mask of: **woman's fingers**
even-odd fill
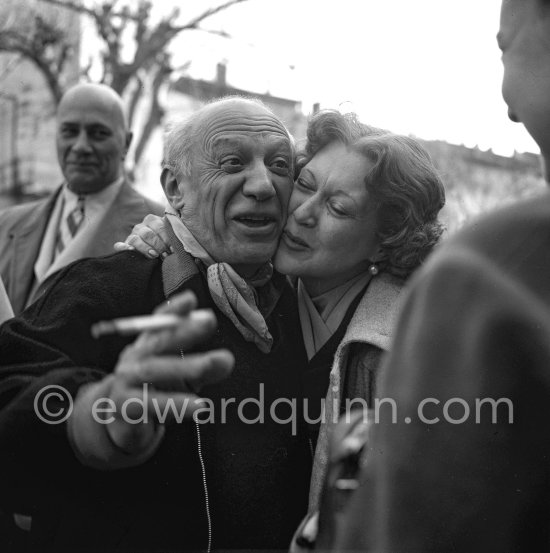
[[[135,249],[134,247],[130,245],[125,242],[116,242],[114,245],[114,250],[118,252],[130,250],[131,251]]]
[[[169,236],[167,230],[164,218],[157,216],[153,214],[149,214],[144,218],[143,223],[155,236],[155,244],[162,245],[163,251],[170,253],[171,249]]]
[[[144,240],[140,234],[132,233],[126,239],[126,243],[132,247],[132,248],[148,258],[151,259],[159,257],[162,253],[162,248],[160,252],[154,247]]]
[[[133,227],[132,232],[126,239],[126,243],[147,257],[151,258],[155,258],[161,255],[165,257],[171,253],[171,249],[169,243],[169,238],[165,228],[163,219],[153,215],[147,215],[143,222],[137,224]]]

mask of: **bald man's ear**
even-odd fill
[[[133,138],[133,134],[131,131],[127,131],[125,137],[125,153],[126,155],[128,151],[132,140]]]
[[[160,179],[165,195],[171,206],[177,210],[180,211],[184,204],[182,187],[180,187],[179,179],[173,171],[169,168],[163,168]]]

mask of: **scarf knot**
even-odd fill
[[[230,320],[246,341],[254,343],[262,353],[270,353],[273,343],[273,338],[269,331],[265,320],[273,310],[282,292],[283,279],[273,278],[273,266],[269,261],[260,267],[252,277],[246,280],[238,274],[230,264],[222,262],[216,262],[197,240],[172,208],[167,208],[166,213],[166,220],[171,226],[176,236],[188,253],[201,262],[202,266],[206,268],[206,275],[209,291],[212,299],[220,311]]]

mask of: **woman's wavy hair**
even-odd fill
[[[379,269],[401,278],[406,278],[422,263],[438,242],[444,229],[437,216],[445,202],[445,191],[437,171],[428,153],[417,140],[363,124],[352,113],[342,114],[336,111],[326,110],[314,115],[309,122],[305,147],[297,156],[297,172],[317,153],[328,144],[338,142],[363,155],[372,162],[372,166],[366,175],[364,181],[377,218],[377,236],[381,251],[376,259]]]

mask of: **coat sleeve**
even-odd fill
[[[60,492],[60,488],[80,485],[90,471],[78,463],[67,438],[65,417],[70,411],[73,399],[81,385],[101,379],[114,368],[120,352],[128,341],[119,337],[94,340],[90,333],[90,326],[99,320],[134,314],[139,307],[139,301],[122,303],[122,279],[116,277],[108,270],[109,258],[77,261],[59,272],[46,293],[20,316],[5,322],[0,329],[0,502],[9,509],[26,513],[31,512],[40,499]],[[56,424],[47,423],[43,420],[62,420]]]
[[[396,408],[380,413],[359,488],[347,510],[345,528],[335,550],[354,550],[398,553],[414,551],[532,551],[548,547],[547,520],[550,401],[550,322],[546,306],[523,286],[474,253],[464,249],[453,250],[416,279],[402,311],[391,353],[382,370],[379,397],[392,399]]]

